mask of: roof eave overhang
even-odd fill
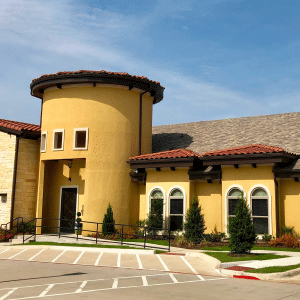
[[[25,130],[17,130],[4,127],[0,126],[0,131],[9,134],[15,135],[22,138],[30,139],[34,139],[36,140],[40,138],[41,134],[41,133],[37,131]]]
[[[222,176],[222,172],[221,170],[205,172],[206,171],[198,171],[188,170],[189,180],[201,180],[205,181],[214,180],[221,180]]]
[[[204,166],[215,165],[232,165],[253,164],[261,164],[284,163],[288,163],[292,161],[297,158],[297,155],[290,154],[286,153],[266,153],[262,154],[253,154],[235,155],[213,156],[202,157],[203,163]]]
[[[111,84],[116,85],[127,86],[131,89],[133,88],[137,88],[150,93],[154,99],[153,104],[160,102],[163,98],[163,92],[164,88],[158,83],[153,82],[143,79],[115,75],[103,74],[65,74],[64,76],[60,75],[48,77],[42,77],[35,80],[30,84],[31,95],[41,99],[43,99],[43,93],[47,88],[73,84],[85,84],[89,83],[98,84]]]
[[[145,168],[143,169],[159,168],[180,167],[193,167],[196,161],[200,162],[199,160],[194,157],[189,157],[187,158],[158,159],[138,160],[131,160],[126,162],[130,164],[130,169],[138,169]]]

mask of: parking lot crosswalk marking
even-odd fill
[[[15,291],[19,288],[14,288],[10,290],[10,291],[0,298],[0,300],[4,300],[5,299],[9,296]]]
[[[185,258],[184,256],[180,256],[181,258],[185,263],[191,270],[193,273],[197,274],[198,273],[192,266]]]
[[[1,252],[0,253],[1,254],[6,252],[11,249],[7,249]]]
[[[118,253],[117,262],[117,267],[121,267],[121,253]]]
[[[139,254],[136,254],[137,261],[138,263],[139,269],[143,269],[143,267]]]
[[[40,254],[46,250],[46,248],[43,249],[36,254],[27,260],[30,261],[31,261]]]
[[[83,250],[73,263],[73,264],[77,264],[77,263],[83,255],[85,252],[85,250]]]
[[[42,297],[46,295],[53,287],[55,284],[49,284],[48,287],[37,297]]]
[[[163,266],[166,271],[171,271],[169,269],[163,260],[160,255],[156,255]]]
[[[83,287],[84,288],[88,281],[83,281],[79,288],[77,289],[75,293],[79,293],[82,292]]]
[[[95,263],[95,266],[98,266],[100,260],[103,254],[103,252],[101,252],[98,257]]]
[[[68,251],[69,250],[65,250],[61,253],[55,258],[51,261],[52,263],[58,260],[64,253]]]
[[[148,286],[147,276],[146,278],[146,276],[142,276],[143,287],[144,286]]]
[[[115,278],[112,286],[112,289],[117,289],[118,287],[118,278]]]
[[[172,273],[169,273],[170,278],[171,278],[174,283],[178,283],[178,281]]]
[[[24,252],[28,250],[29,249],[23,249],[23,250],[16,254],[15,254],[8,258],[9,259],[11,259]]]

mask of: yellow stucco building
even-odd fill
[[[196,197],[202,208],[208,233],[215,229],[227,233],[228,217],[233,216],[238,197],[243,193],[251,210],[254,224],[259,234],[267,233],[275,236],[280,233],[282,226],[290,226],[300,233],[300,223],[298,217],[300,206],[300,165],[298,161],[300,150],[300,113],[241,118],[152,127],[152,106],[163,99],[164,88],[159,83],[140,76],[104,71],[78,71],[44,75],[31,82],[31,94],[42,101],[41,127],[38,131],[40,152],[29,148],[36,160],[34,164],[36,188],[34,192],[34,208],[30,217],[38,219],[39,233],[56,230],[60,227],[69,232],[73,231],[77,212],[81,212],[84,221],[101,223],[109,203],[112,205],[116,223],[135,225],[137,221],[146,219],[153,199],[159,199],[166,229],[181,230],[191,202]],[[0,119],[0,131],[9,136],[7,121]],[[11,185],[0,187],[0,197],[7,189],[9,195],[16,192]],[[10,218],[22,216],[24,212],[16,209]],[[84,230],[95,230],[95,225],[84,223]],[[292,129],[292,139],[286,133]]]

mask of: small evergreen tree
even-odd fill
[[[109,204],[107,209],[107,213],[104,216],[102,227],[102,233],[104,236],[116,233],[115,225],[115,221],[113,217],[113,214],[112,207],[109,202]]]
[[[229,226],[228,226],[230,237],[229,246],[232,253],[242,254],[249,253],[254,245],[256,240],[256,233],[255,228],[252,222],[250,209],[247,204],[243,194],[239,198],[239,200],[235,210],[235,217],[229,217]]]
[[[151,200],[151,208],[150,212],[146,221],[146,226],[147,224],[149,234],[152,235],[156,235],[159,230],[159,229],[163,229],[163,215],[162,211],[163,211],[162,207],[163,203],[162,204],[162,199],[155,199],[155,198]]]
[[[186,239],[190,242],[195,243],[200,243],[203,239],[204,232],[206,229],[204,220],[204,216],[201,212],[201,206],[199,206],[198,200],[196,195],[195,195],[191,204],[191,206],[188,211],[186,215],[186,221],[184,225],[184,235]]]

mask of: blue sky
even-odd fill
[[[94,70],[103,70],[121,72],[145,76],[152,80],[159,81],[166,88],[163,101],[154,106],[153,125],[173,124],[199,121],[300,111],[300,51],[300,1],[294,0],[150,0],[105,0],[86,1],[60,0],[1,0],[0,11],[0,91],[0,118],[21,121],[38,124],[40,119],[40,100],[31,96],[29,86],[32,80],[44,74],[55,73],[59,71]]]

